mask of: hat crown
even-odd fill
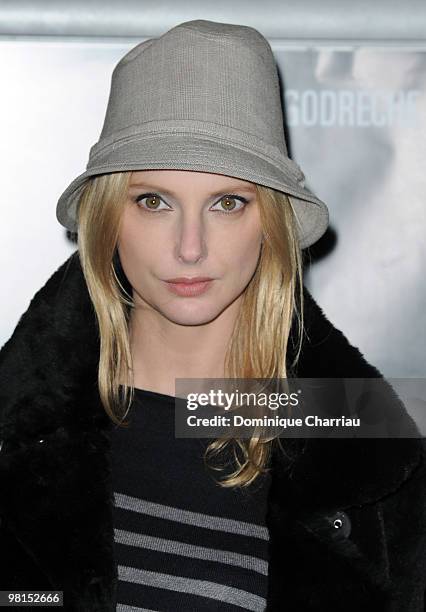
[[[209,133],[213,130],[218,138],[227,138],[231,130],[234,138],[257,140],[273,154],[287,156],[278,72],[272,50],[267,40],[253,27],[200,20],[193,20],[177,25],[158,38],[146,40],[129,51],[119,62],[112,73],[110,93],[104,122],[99,141],[91,150],[95,154],[102,143],[106,144],[122,132],[125,138],[126,133],[137,126],[144,131],[165,130],[168,122],[176,129],[195,131],[194,126],[208,125]]]

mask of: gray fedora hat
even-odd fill
[[[99,140],[91,148],[86,171],[73,180],[59,198],[56,213],[59,222],[73,233],[77,231],[77,206],[85,183],[90,176],[119,171],[132,171],[148,169],[165,169],[190,170],[227,175],[276,189],[288,195],[297,220],[299,242],[302,248],[308,247],[321,237],[327,228],[329,219],[327,206],[305,186],[305,176],[299,166],[288,157],[283,124],[283,116],[277,68],[271,47],[263,35],[253,27],[193,19],[175,26],[160,37],[144,41],[129,51],[114,67],[105,119]]]

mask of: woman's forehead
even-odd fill
[[[154,188],[158,187],[163,189],[168,188],[172,194],[174,188],[178,189],[189,185],[196,186],[207,189],[211,188],[215,190],[223,188],[228,189],[232,187],[236,189],[243,189],[253,192],[255,191],[255,184],[245,180],[238,178],[220,174],[197,171],[177,170],[142,170],[140,171],[132,171],[130,179],[130,186],[137,185],[149,186]]]

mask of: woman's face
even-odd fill
[[[127,201],[123,213],[118,242],[118,250],[122,267],[133,289],[133,298],[138,308],[151,307],[171,321],[183,325],[195,325],[210,322],[233,303],[243,292],[254,274],[260,253],[262,232],[255,187],[253,183],[223,175],[181,170],[143,170],[132,173]],[[167,281],[179,277],[208,277],[213,279],[202,292],[194,295],[175,294]]]

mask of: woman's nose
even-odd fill
[[[177,255],[179,259],[188,263],[192,263],[196,262],[206,254],[206,244],[204,230],[201,223],[197,222],[187,223],[182,229],[176,245]]]

